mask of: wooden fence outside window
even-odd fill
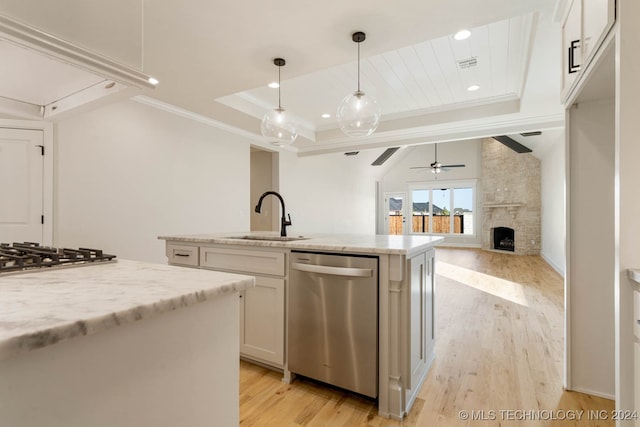
[[[450,233],[450,226],[451,216],[447,215],[434,215],[432,218],[432,223],[433,231],[430,233],[441,233],[446,234]],[[412,217],[412,229],[409,231],[416,233],[431,232],[428,230],[429,224],[429,215],[414,215]],[[403,219],[402,215],[396,215],[392,214],[388,216],[389,227],[388,234],[402,234]],[[454,221],[454,234],[464,234],[464,215],[453,215]]]

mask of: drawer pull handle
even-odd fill
[[[173,255],[183,257],[189,257],[190,255],[191,254],[180,253],[176,253]]]

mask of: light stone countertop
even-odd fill
[[[158,236],[158,239],[177,242],[211,244],[222,244],[261,247],[272,247],[314,251],[321,251],[339,253],[395,254],[410,256],[415,253],[419,253],[443,241],[443,237],[429,236],[403,235],[368,235],[346,234],[301,234],[309,239],[289,241],[251,240],[238,239],[233,237],[250,236],[261,236],[279,238],[279,232],[236,232],[232,233]],[[299,237],[297,233],[289,233],[289,237]]]
[[[182,308],[226,294],[243,290],[254,286],[254,278],[250,276],[126,260],[118,260],[114,262],[45,270],[35,270],[0,276],[0,360],[76,337],[92,334],[166,312]]]

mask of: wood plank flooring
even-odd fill
[[[436,358],[410,413],[401,422],[378,417],[375,402],[331,387],[299,379],[288,385],[281,382],[281,374],[241,361],[240,388],[240,425],[245,426],[482,426],[614,426],[611,420],[595,420],[588,410],[606,411],[609,415],[614,408],[614,401],[573,392],[564,391],[562,387],[563,351],[563,279],[539,257],[511,255],[472,249],[437,249],[436,281]],[[461,410],[477,419],[462,419]]]

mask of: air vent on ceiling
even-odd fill
[[[377,166],[381,165],[389,159],[400,147],[391,147],[393,148],[389,148],[382,153],[372,164],[372,166]]]
[[[505,135],[495,136],[492,138],[496,140],[518,153],[528,153],[532,152],[532,150],[516,141],[509,137]]]
[[[541,135],[543,133],[540,131],[533,131],[529,132],[524,132],[519,134],[524,137],[537,136]]]
[[[360,153],[358,152],[360,151],[352,151],[348,152],[345,152],[344,155],[347,156],[354,156]]]
[[[458,68],[461,69],[466,69],[470,68],[475,67],[478,65],[477,57],[472,57],[468,58],[459,60],[456,60]]]

